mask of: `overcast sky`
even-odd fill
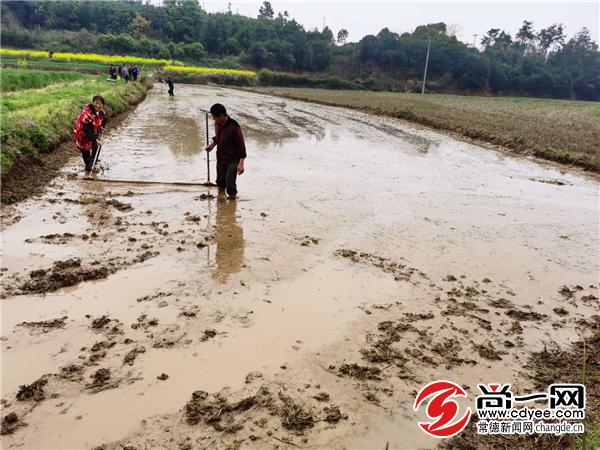
[[[600,0],[574,1],[495,1],[488,0],[470,1],[338,1],[284,1],[272,0],[271,4],[276,13],[285,11],[308,29],[317,28],[321,30],[324,23],[331,28],[335,36],[342,27],[349,31],[349,41],[359,41],[363,36],[376,33],[384,27],[399,33],[413,31],[416,26],[429,23],[444,22],[449,25],[456,25],[456,36],[464,42],[473,43],[474,34],[478,34],[477,41],[491,28],[501,28],[514,35],[524,20],[532,21],[536,30],[557,23],[563,23],[568,37],[572,35],[583,27],[588,27],[595,42],[599,42]],[[247,16],[256,17],[262,1],[231,0],[232,12]],[[225,12],[229,1],[199,0],[201,5],[209,12]]]

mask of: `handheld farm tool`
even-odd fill
[[[207,182],[203,185],[210,186],[216,186],[216,184],[212,183],[210,180],[210,152],[208,151],[206,152],[207,156]],[[208,147],[209,143],[209,119],[208,117],[209,113],[208,111],[204,111],[205,115],[206,135],[206,144]]]
[[[92,173],[93,173],[99,158],[99,155],[102,148],[102,145],[99,145],[96,152],[93,162],[92,167]]]

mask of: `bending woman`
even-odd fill
[[[80,150],[85,166],[85,171],[90,172],[93,168],[93,163],[98,150],[98,147],[101,143],[99,139],[103,131],[107,121],[107,116],[105,110],[105,102],[102,96],[97,95],[93,97],[92,103],[85,106],[77,118],[73,128],[74,133],[73,137],[76,147]]]

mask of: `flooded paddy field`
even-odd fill
[[[42,195],[3,209],[2,326],[2,397],[3,423],[3,448],[127,448],[372,449],[433,448],[439,443],[419,430],[413,404],[417,390],[435,379],[453,380],[475,395],[477,383],[509,383],[526,393],[532,386],[527,370],[530,355],[552,342],[562,347],[598,331],[598,225],[598,182],[588,176],[483,148],[394,119],[225,88],[179,85],[172,100],[157,85],[133,113],[103,139],[101,178],[177,182],[206,182],[205,119],[203,110],[220,101],[243,128],[248,152],[246,172],[238,178],[239,200],[230,201],[210,187],[103,183],[82,180],[78,154]]]

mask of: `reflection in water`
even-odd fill
[[[174,156],[187,156],[201,152],[205,144],[201,138],[199,125],[195,119],[177,114],[177,111],[167,111],[167,114],[158,116],[158,123],[151,126],[144,127],[144,138],[162,144],[166,144]],[[201,131],[204,132],[204,126]]]
[[[217,244],[216,257],[216,269],[212,277],[223,284],[230,275],[239,272],[242,266],[244,258],[244,248],[243,231],[236,221],[236,215],[237,201],[227,201],[223,198],[219,198],[217,202],[216,227],[216,240]]]
[[[107,206],[104,199],[106,191],[104,187],[99,183],[87,183],[86,187],[87,191],[82,193],[79,200],[82,210],[83,215],[86,217],[89,223],[95,229],[92,231],[99,231],[101,227],[105,225],[112,217],[112,212],[111,208]]]

